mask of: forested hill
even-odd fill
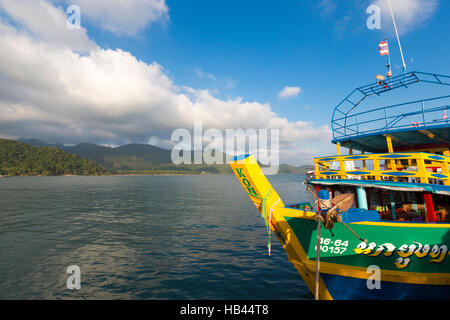
[[[171,150],[164,149],[154,146],[146,144],[129,144],[114,148],[90,143],[83,143],[73,146],[66,146],[60,143],[52,144],[37,139],[21,138],[17,141],[19,141],[35,147],[56,147],[77,156],[91,160],[105,167],[109,171],[116,174],[200,174],[204,173],[211,174],[233,174],[231,167],[228,165],[227,156],[221,153],[217,157],[223,159],[223,164],[183,164],[177,165],[172,163],[171,154]],[[279,170],[279,174],[301,174],[315,167],[312,166],[302,166],[298,167],[281,163]],[[192,160],[196,158],[193,151],[189,158]]]
[[[20,175],[43,175],[47,176],[52,175],[98,175],[107,173],[107,170],[102,166],[94,161],[85,159],[67,152],[55,147],[37,147],[16,141],[4,139],[0,139],[0,175],[7,175],[11,176]]]

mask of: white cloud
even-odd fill
[[[208,79],[213,81],[215,85],[217,85],[225,89],[231,89],[235,88],[238,82],[239,81],[235,80],[230,76],[228,76],[223,79],[218,79],[215,75],[205,72],[199,68],[194,68],[195,72],[199,78],[204,79]],[[210,91],[217,93],[220,91],[216,88],[217,89],[213,89]]]
[[[209,74],[203,71],[199,68],[195,68],[195,71],[198,77],[201,78],[208,78],[212,80],[216,80],[216,78],[213,74]]]
[[[281,99],[289,98],[297,96],[302,91],[300,87],[295,86],[289,87],[291,86],[285,86],[281,92],[279,92],[278,97]]]
[[[223,81],[223,86],[228,89],[231,89],[235,88],[238,83],[238,81],[233,79],[231,76],[227,76]]]
[[[335,0],[321,0],[318,4],[319,9],[321,9],[322,13],[325,15],[334,12],[337,7],[337,4],[333,1]]]
[[[404,34],[412,30],[419,25],[430,19],[433,15],[437,8],[439,3],[438,0],[391,0],[391,3],[399,33]],[[381,24],[383,30],[390,30],[393,35],[394,31],[392,28],[392,20],[387,0],[375,0],[373,3],[381,8],[382,16]]]
[[[269,104],[246,101],[240,97],[223,100],[212,96],[208,91],[175,85],[162,66],[155,62],[147,63],[139,60],[131,54],[122,50],[102,49],[96,45],[82,56],[67,45],[61,45],[58,36],[51,37],[46,33],[31,33],[6,23],[0,16],[0,115],[0,135],[11,137],[34,137],[53,142],[71,143],[90,142],[117,145],[132,142],[153,142],[167,145],[172,130],[179,128],[191,129],[195,121],[202,121],[204,129],[215,128],[222,130],[229,128],[280,129],[280,149],[287,150],[316,149],[319,143],[327,145],[332,136],[327,125],[318,127],[312,122],[299,121],[293,122],[274,113]],[[63,12],[62,8],[56,8],[56,17]],[[17,13],[11,11],[10,18],[19,17]],[[24,26],[33,26],[33,22],[27,22]]]
[[[64,0],[65,3],[78,5],[81,9],[82,14],[88,18],[88,20],[104,29],[119,35],[134,36],[155,22],[163,22],[169,20],[169,9],[164,0],[107,0]]]
[[[86,52],[96,47],[95,42],[89,39],[85,28],[75,29],[68,29],[66,22],[67,15],[63,10],[52,5],[49,2],[41,0],[0,0],[0,12],[3,11],[29,32],[44,40],[48,40],[58,44],[67,46],[76,51],[81,52]]]

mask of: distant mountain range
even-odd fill
[[[186,164],[176,165],[172,163],[171,156],[171,150],[163,149],[152,145],[144,144],[129,144],[114,148],[88,143],[83,143],[73,146],[66,146],[60,143],[52,144],[36,139],[21,138],[17,140],[32,146],[41,147],[55,147],[77,156],[95,161],[109,170],[119,173],[218,173],[232,173],[231,169],[226,163],[226,155],[222,154],[225,164],[216,164],[212,165],[202,164]],[[280,165],[279,173],[290,174],[303,173],[314,168],[307,165],[298,167],[285,164]],[[193,152],[190,159],[194,159]]]

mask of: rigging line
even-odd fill
[[[317,218],[318,222],[317,228],[316,247],[316,260],[315,281],[315,300],[319,300],[319,292],[320,272],[320,260],[321,240],[321,223],[322,225],[321,219],[321,215],[319,214]]]
[[[403,65],[403,72],[406,73],[406,65],[404,59],[403,53],[400,41],[396,24],[394,17],[394,13],[393,12],[390,0],[386,0],[388,1],[388,3],[391,15],[393,22],[394,27],[397,38],[400,51]]]
[[[366,239],[364,239],[358,236],[342,219],[339,215],[337,211],[339,205],[345,201],[347,199],[343,199],[336,204],[330,209],[328,209],[326,217],[326,219],[324,219],[320,213],[319,208],[317,213],[318,219],[322,221],[323,223],[328,220],[331,220],[332,216],[335,216],[339,222],[343,224],[352,234],[356,236],[359,240],[367,243],[369,241]],[[311,189],[307,188],[308,191],[317,199],[317,203],[320,203],[325,206],[329,208]]]

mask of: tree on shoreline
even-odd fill
[[[104,167],[94,161],[85,159],[67,152],[55,147],[36,147],[20,142],[4,139],[0,139],[0,175],[16,176],[21,175],[29,176],[38,175],[48,176],[55,175],[66,175],[70,174],[77,175],[100,175],[109,173]]]

